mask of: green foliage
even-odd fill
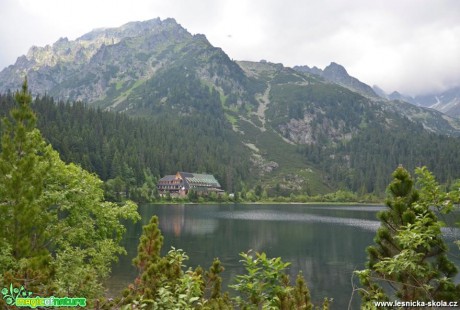
[[[44,261],[49,254],[44,246],[49,236],[46,230],[50,215],[42,211],[41,199],[44,191],[44,179],[52,165],[49,156],[43,157],[43,153],[49,154],[50,150],[41,138],[39,131],[35,128],[36,118],[29,106],[31,101],[27,88],[27,81],[25,81],[21,92],[16,93],[15,98],[17,106],[10,111],[11,120],[4,118],[3,123],[4,127],[2,135],[0,161],[0,210],[2,215],[0,219],[1,243],[11,245],[11,254],[15,259],[31,257],[41,257]]]
[[[355,202],[359,201],[359,200],[358,196],[354,193],[349,191],[341,190],[336,191],[336,192],[324,195],[324,199],[325,201],[338,202]]]
[[[15,95],[17,106],[11,110],[11,117],[3,122],[0,161],[0,241],[2,250],[0,259],[4,264],[0,265],[0,283],[4,286],[9,283],[25,285],[28,289],[52,296],[84,296],[90,299],[100,296],[103,292],[101,283],[109,274],[111,264],[124,250],[120,243],[125,228],[120,221],[126,219],[138,220],[137,206],[129,201],[121,206],[103,200],[102,182],[94,175],[73,164],[67,164],[60,160],[59,155],[50,145],[46,144],[35,124],[36,118],[30,107],[31,98],[25,81],[22,90]]]
[[[201,284],[202,280],[200,275],[190,269],[182,273],[177,281],[165,281],[158,290],[158,295],[151,305],[155,309],[162,309],[166,310],[173,309],[182,309],[186,310],[190,309],[194,309],[201,303],[199,303],[202,293],[201,289],[202,285]],[[189,258],[182,250],[171,249],[165,258],[167,259],[171,265],[180,265],[186,267],[181,263]]]
[[[220,260],[216,258],[213,262],[211,266],[204,276],[206,284],[205,286],[208,290],[209,300],[214,301],[212,300],[217,300],[221,299],[222,295],[221,288],[222,283],[222,279],[219,274],[224,271],[224,267],[221,264]]]
[[[388,187],[389,197],[386,202],[387,210],[381,212],[377,215],[382,224],[378,230],[375,239],[376,246],[370,246],[367,250],[369,256],[368,269],[357,272],[363,288],[361,292],[363,299],[364,308],[372,308],[373,302],[388,300],[390,296],[394,295],[401,301],[458,300],[460,296],[460,285],[455,285],[453,280],[457,272],[457,267],[447,259],[447,247],[442,238],[441,228],[443,224],[437,217],[432,208],[445,212],[452,210],[452,198],[458,198],[458,192],[447,193],[442,191],[432,174],[424,167],[416,170],[418,190],[414,188],[414,183],[408,172],[400,166],[393,174],[393,180]],[[387,284],[384,289],[382,283]]]
[[[252,255],[245,253],[239,254],[243,259],[241,260],[246,270],[246,274],[236,276],[236,284],[230,286],[242,295],[235,297],[236,304],[242,309],[312,309],[313,306],[310,299],[310,295],[303,278],[301,274],[298,275],[295,286],[290,285],[289,277],[284,271],[291,263],[284,263],[279,257],[268,259],[265,253],[256,253],[255,259]]]
[[[198,199],[198,195],[197,191],[196,191],[192,189],[190,189],[188,193],[187,198],[192,202],[196,202]]]

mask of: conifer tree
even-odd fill
[[[0,161],[0,285],[22,285],[31,291],[50,296],[83,296],[89,299],[98,298],[103,291],[102,280],[109,275],[111,263],[125,250],[119,244],[126,227],[120,223],[122,219],[137,219],[136,205],[130,202],[121,205],[105,202],[102,187],[102,181],[77,165],[64,163],[50,145],[46,143],[36,126],[36,117],[31,108],[32,99],[25,80],[21,91],[15,95],[16,106],[10,111],[10,118],[3,121]]]
[[[233,309],[232,303],[228,293],[222,293],[222,279],[220,275],[224,270],[224,268],[218,258],[215,258],[213,262],[208,271],[204,272],[204,276],[203,291],[206,293],[204,297],[206,298],[203,309],[218,309],[222,310],[229,309]]]
[[[131,309],[132,305],[140,304],[145,307],[149,306],[153,309],[193,309],[194,305],[203,295],[202,289],[203,285],[201,273],[190,269],[185,271],[181,268],[185,267],[184,263],[189,257],[181,250],[172,248],[167,255],[162,257],[160,253],[163,242],[163,237],[158,227],[158,216],[153,216],[148,224],[143,227],[143,233],[140,239],[137,256],[132,262],[137,268],[140,274],[124,293],[124,299],[119,302],[125,305],[125,309]]]
[[[425,168],[417,169],[419,190],[415,189],[414,182],[408,172],[401,165],[393,173],[393,179],[388,188],[389,197],[386,201],[386,209],[378,214],[381,225],[374,240],[376,244],[367,249],[369,260],[367,265],[368,269],[358,272],[362,287],[363,309],[375,309],[373,302],[389,300],[389,296],[395,296],[402,301],[458,300],[460,296],[459,286],[454,284],[453,278],[457,272],[456,267],[447,258],[447,247],[442,238],[441,228],[442,224],[433,210],[434,206],[447,213],[446,206],[452,203],[448,194],[442,193],[433,176]]]
[[[136,293],[141,295],[148,299],[152,299],[159,287],[160,278],[154,273],[159,272],[158,267],[161,258],[160,253],[163,243],[163,237],[158,227],[158,216],[153,216],[150,221],[149,224],[143,227],[143,233],[140,239],[137,256],[133,261],[133,263],[137,268],[139,272],[139,276],[135,281],[135,287],[131,287]]]
[[[314,307],[311,303],[311,299],[310,292],[307,286],[304,278],[301,272],[297,276],[296,280],[296,284],[294,288],[293,294],[295,302],[295,305],[296,309],[301,309],[310,310]]]
[[[39,132],[35,127],[36,123],[36,118],[30,107],[32,99],[28,91],[27,80],[25,80],[20,91],[15,94],[16,106],[10,112],[10,119],[4,118],[3,123],[3,132],[1,144],[0,167],[0,247],[10,250],[4,252],[3,258],[9,257],[9,262],[16,262],[21,259],[25,267],[21,276],[26,285],[32,285],[36,282],[45,283],[50,271],[50,254],[45,245],[49,237],[49,233],[46,229],[46,224],[50,219],[39,199],[44,190],[44,177],[51,164],[50,160],[42,156],[45,151],[45,144]],[[8,265],[2,265],[0,276],[6,272]]]

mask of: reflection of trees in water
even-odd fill
[[[279,237],[273,228],[273,225],[267,224],[269,225],[261,225],[249,238],[249,244],[251,249],[257,252],[269,252],[270,247],[278,242],[278,237]]]
[[[163,233],[173,233],[174,237],[179,237],[183,235],[202,235],[212,233],[217,229],[218,223],[216,219],[197,216],[185,216],[189,208],[193,208],[193,206],[177,205],[170,205],[167,210],[165,209],[159,215],[160,228]]]
[[[311,234],[313,238],[290,244],[297,250],[284,249],[285,255],[280,254],[286,262],[292,262],[290,273],[292,279],[300,270],[304,275],[308,286],[314,298],[333,297],[335,301],[331,309],[340,309],[340,305],[348,304],[352,292],[351,279],[353,271],[364,267],[366,257],[365,248],[372,243],[373,233],[365,230],[358,231],[354,228],[341,225],[329,225],[325,226],[320,223],[315,224],[310,224],[308,229],[303,229],[307,234]]]
[[[185,223],[185,205],[169,205],[170,210],[168,210],[168,215],[166,216],[159,215],[159,225],[162,232],[166,232],[173,233],[176,237],[180,236],[184,227]]]

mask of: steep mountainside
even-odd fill
[[[445,137],[460,135],[460,122],[441,113],[399,101],[380,98],[369,86],[350,76],[342,66],[334,63],[324,69],[302,67],[290,68],[264,61],[260,62],[232,61],[221,49],[213,47],[203,35],[192,35],[173,20],[154,19],[146,22],[133,22],[118,28],[95,30],[74,41],[63,39],[43,48],[33,47],[26,56],[19,57],[15,64],[0,72],[0,92],[17,89],[26,74],[33,92],[65,100],[80,100],[103,109],[146,119],[164,147],[164,151],[157,149],[150,155],[166,159],[168,152],[180,159],[182,170],[215,167],[222,178],[227,176],[230,189],[249,188],[260,185],[271,195],[286,195],[293,193],[322,193],[340,188],[363,192],[382,192],[392,170],[400,163],[410,167],[426,164],[446,181],[460,176],[460,144],[457,138]],[[168,170],[162,162],[154,161],[157,166],[150,169],[156,173],[175,173],[168,158]],[[205,165],[193,158],[198,154],[211,154],[207,161],[214,165]],[[193,133],[207,136],[200,145],[193,145]],[[234,147],[236,157],[219,155],[219,150],[230,151]],[[252,167],[247,174],[241,172],[241,168],[250,160]],[[218,163],[223,160],[234,161],[243,156],[242,164]],[[437,141],[433,147],[423,141]]]
[[[450,123],[457,125],[455,121],[438,112],[428,110],[403,102],[371,99],[341,86],[325,81],[316,75],[305,75],[279,64],[244,62],[238,62],[247,74],[265,83],[265,89],[258,94],[259,108],[239,118],[237,123],[246,133],[249,127],[256,128],[267,136],[267,132],[275,133],[288,143],[300,149],[308,163],[323,172],[326,182],[365,193],[383,190],[392,169],[399,164],[412,168],[419,165],[427,165],[446,180],[457,177],[458,170],[452,163],[460,163],[456,157],[460,152],[454,148],[460,145],[458,139],[439,136],[438,134],[448,132],[453,135],[458,135],[458,127],[452,127]],[[250,142],[269,155],[268,146],[255,139]],[[432,149],[429,144],[437,141],[436,149]]]
[[[169,46],[177,44],[185,39],[193,37],[172,20],[164,20],[155,19],[150,21],[130,23],[119,28],[94,30],[72,42],[65,38],[59,40],[51,46],[41,47],[32,47],[27,55],[19,57],[14,66],[10,66],[0,73],[0,90],[15,89],[26,74],[29,79],[29,87],[33,93],[47,93],[60,99],[71,100],[82,100],[91,102],[104,96],[114,83],[116,88],[121,88],[123,84],[143,79],[153,74],[157,64],[148,61],[145,52],[155,46],[155,55]]]
[[[31,48],[26,56],[21,56],[14,65],[4,69],[0,74],[0,93],[10,89],[16,89],[26,74],[28,76],[30,90],[36,94],[47,94],[58,99],[74,101],[79,100],[109,107],[116,110],[126,109],[125,105],[118,107],[133,91],[158,74],[170,69],[191,70],[204,81],[211,83],[218,83],[221,88],[233,88],[243,96],[244,88],[236,83],[237,79],[245,80],[240,69],[219,49],[212,47],[203,35],[191,35],[172,19],[155,19],[144,22],[132,22],[118,28],[95,30],[73,41],[62,38],[51,46]],[[226,80],[227,75],[237,77],[231,81]]]

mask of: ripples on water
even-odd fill
[[[377,221],[349,218],[342,218],[308,214],[299,214],[287,213],[276,211],[241,211],[239,212],[219,212],[217,218],[242,220],[259,221],[286,221],[297,222],[314,223],[312,222],[339,224],[361,228],[366,230],[375,231],[381,223]]]

